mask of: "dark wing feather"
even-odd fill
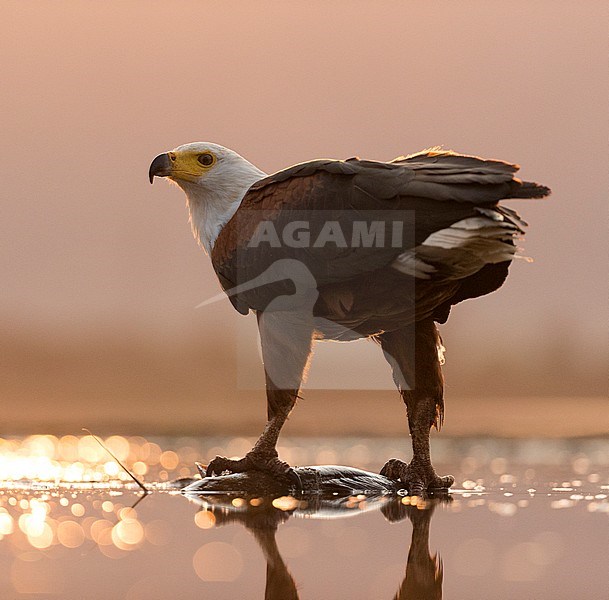
[[[254,184],[246,194],[237,212],[221,231],[212,252],[212,262],[225,290],[254,280],[282,259],[293,259],[305,265],[319,287],[348,280],[390,265],[397,255],[423,242],[429,235],[462,219],[477,215],[477,207],[494,208],[500,199],[512,197],[535,197],[547,194],[547,188],[522,182],[512,177],[518,167],[499,161],[490,161],[448,152],[429,151],[387,163],[354,159],[343,161],[324,159],[300,164],[272,175]],[[401,215],[407,226],[400,247],[337,247],[329,243],[323,249],[286,247],[270,248],[266,243],[253,248],[248,246],[261,222],[272,222],[280,232],[287,223],[306,219],[317,232],[323,221],[334,220],[347,227],[356,220],[390,211],[392,220]],[[241,313],[246,306],[259,310],[265,308],[270,300],[280,295],[294,293],[294,283],[285,278],[239,294],[232,302]]]

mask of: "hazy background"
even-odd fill
[[[484,1],[460,2],[103,2],[0,2],[0,146],[2,161],[0,244],[0,325],[2,432],[68,430],[86,425],[109,430],[213,431],[258,428],[264,413],[263,394],[237,389],[237,338],[245,320],[226,301],[195,311],[194,306],[220,290],[210,264],[191,236],[182,193],[159,180],[152,188],[147,181],[148,163],[159,153],[186,142],[206,139],[234,148],[268,173],[310,158],[359,156],[383,160],[434,145],[522,164],[522,176],[551,186],[554,193],[548,201],[511,201],[531,226],[524,248],[536,262],[514,264],[508,284],[496,294],[458,306],[442,331],[447,349],[448,432],[459,432],[469,413],[479,432],[493,432],[492,417],[499,423],[514,417],[517,407],[536,406],[538,424],[553,410],[552,398],[580,397],[569,415],[554,414],[555,424],[577,418],[605,431],[607,342],[607,142],[606,9],[604,1]],[[326,392],[311,389],[290,426],[297,432],[323,432],[329,396],[351,417],[343,431],[368,432],[404,428],[404,414],[394,391]],[[311,387],[323,385],[323,373],[342,371],[349,382],[358,374],[379,387],[392,387],[388,369],[373,344],[324,348],[314,360]],[[488,416],[476,421],[476,405]]]

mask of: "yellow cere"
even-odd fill
[[[211,151],[197,152],[189,150],[177,151],[175,150],[168,153],[172,167],[170,178],[183,180],[193,182],[206,173],[216,164],[217,158]]]

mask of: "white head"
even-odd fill
[[[197,142],[183,145],[156,157],[150,166],[149,175],[152,184],[154,176],[166,177],[183,189],[187,197],[191,226],[195,237],[209,254],[222,228],[234,214],[245,194],[252,184],[267,175],[235,152],[222,146],[206,142]]]

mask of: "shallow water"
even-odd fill
[[[241,438],[205,440],[124,438],[117,436],[104,440],[113,452],[154,491],[145,497],[93,438],[34,436],[24,439],[0,440],[0,597],[4,599],[37,597],[74,599],[123,598],[127,600],[181,598],[367,599],[398,598],[450,598],[605,599],[609,597],[609,442],[605,440],[433,440],[437,471],[457,476],[450,503],[400,497],[353,497],[322,503],[289,498],[265,499],[239,497],[187,498],[163,482],[194,474],[193,461],[211,458],[215,453],[242,454],[252,440]],[[284,441],[281,455],[297,464],[333,463],[353,465],[376,471],[387,456],[399,456],[404,440],[295,440]]]

